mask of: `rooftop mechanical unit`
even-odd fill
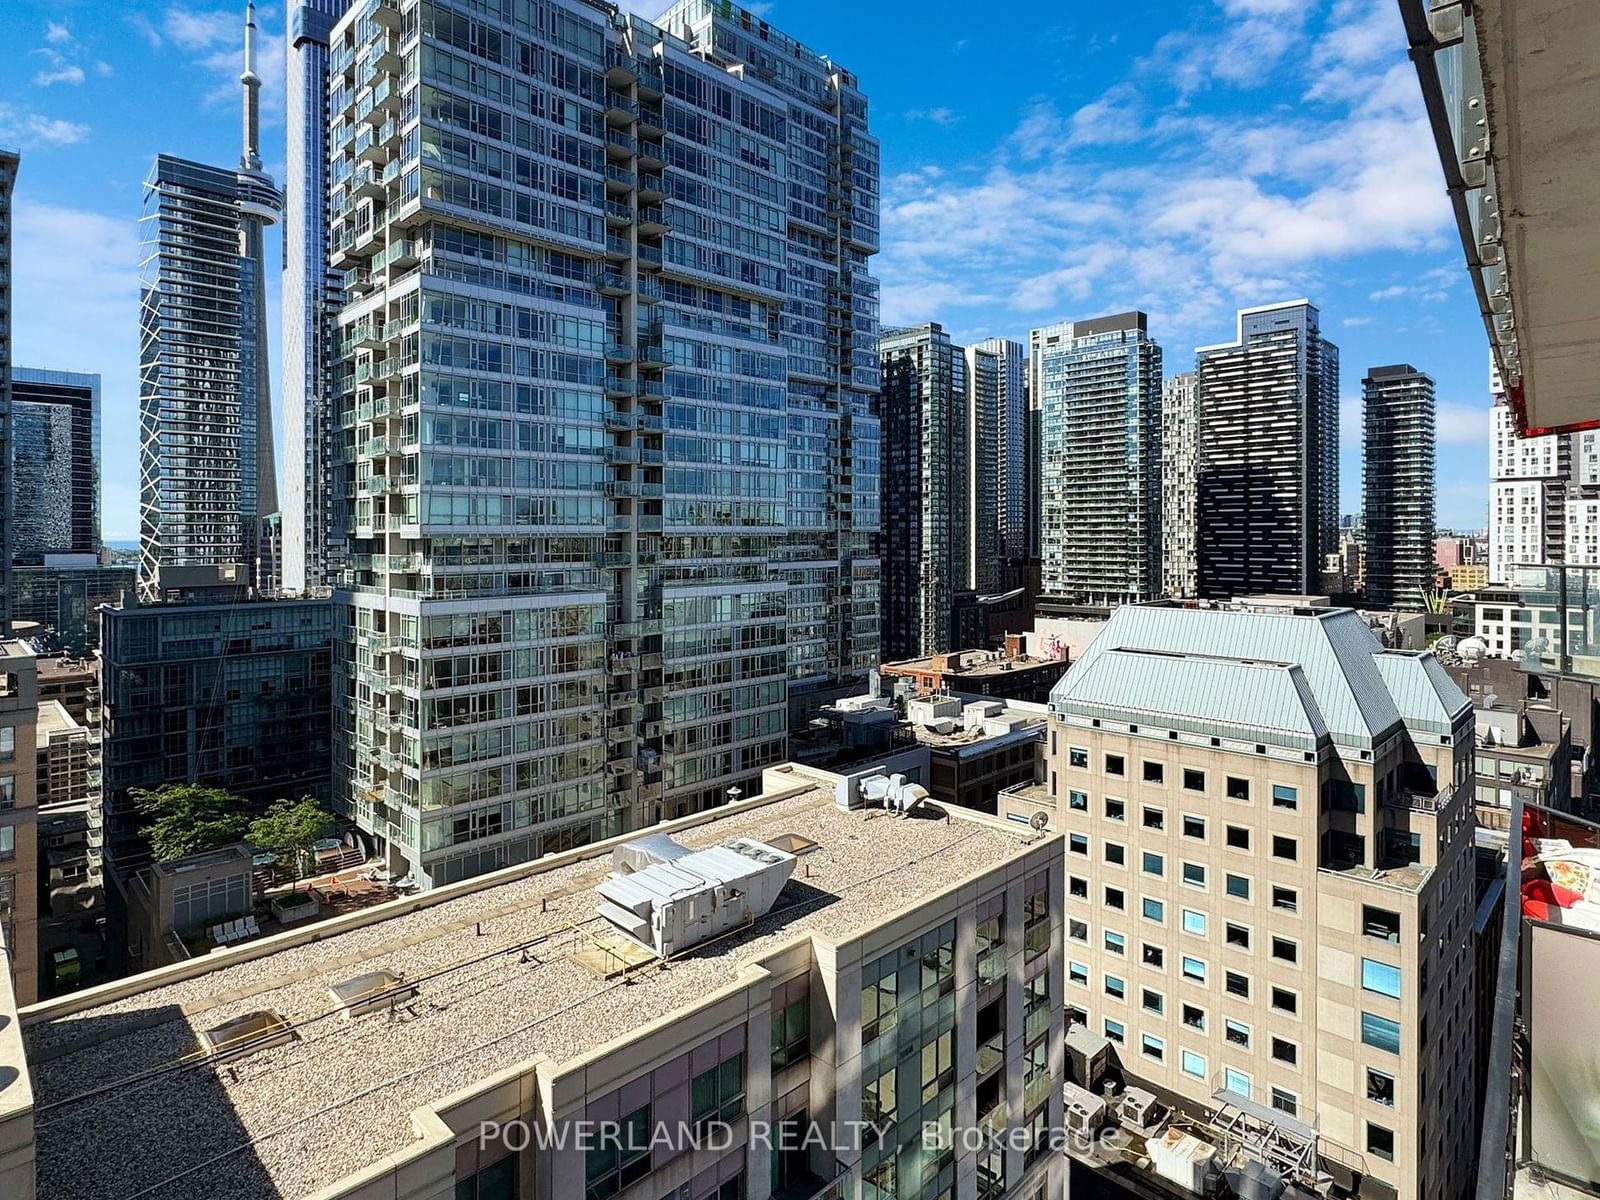
[[[706,850],[690,851],[665,835],[653,835],[624,844],[613,852],[614,871],[596,886],[602,901],[596,910],[624,933],[665,958],[766,915],[791,876],[797,856],[755,839],[740,838]]]

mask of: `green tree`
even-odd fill
[[[164,784],[155,790],[132,789],[130,793],[138,809],[149,820],[139,832],[151,845],[153,857],[158,861],[166,862],[241,840],[249,826],[249,802],[225,789],[192,783]]]
[[[333,817],[310,795],[296,801],[281,799],[273,803],[264,815],[249,824],[247,839],[258,851],[275,854],[280,863],[286,862],[293,876],[293,884],[298,885],[303,859],[308,856],[314,843],[326,834],[333,823]]]

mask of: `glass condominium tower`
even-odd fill
[[[259,156],[259,77],[255,71],[254,5],[248,5],[245,32],[245,66],[240,78],[243,95],[243,151],[238,168],[224,169],[161,154],[145,183],[142,228],[140,337],[141,507],[140,589],[148,599],[164,591],[159,573],[184,568],[184,583],[198,585],[207,574],[224,581],[248,581],[257,559],[262,519],[278,509],[265,303],[264,228],[277,220],[282,201]]]
[[[9,636],[14,602],[12,567],[11,392],[12,349],[11,328],[12,195],[20,159],[18,152],[0,147],[0,636]]]
[[[329,266],[327,228],[328,40],[334,24],[349,7],[349,0],[295,0],[287,6],[286,165],[281,339],[284,369],[281,390],[284,418],[284,470],[282,578],[286,591],[300,594],[327,585],[329,547],[336,542],[329,529],[333,498],[332,337],[342,276]]]
[[[342,473],[335,498],[351,537],[337,592],[335,800],[424,886],[438,885],[752,793],[762,768],[785,758],[789,700],[861,680],[878,659],[877,285],[866,269],[878,239],[878,151],[854,77],[733,5],[691,0],[651,24],[581,0],[496,4],[418,0],[361,0],[330,36],[329,218],[332,265],[344,272],[336,367]]]

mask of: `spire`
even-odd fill
[[[244,68],[239,78],[243,88],[243,152],[240,166],[247,171],[260,171],[262,166],[259,151],[259,97],[261,81],[255,70],[255,45],[256,27],[253,0],[247,0],[244,48]]]

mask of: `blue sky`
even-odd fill
[[[1307,296],[1321,307],[1324,332],[1342,348],[1344,510],[1359,506],[1360,379],[1367,366],[1409,360],[1439,381],[1439,522],[1481,527],[1486,508],[1487,353],[1393,0],[1128,0],[1120,5],[1031,4],[976,11],[971,4],[777,0],[759,8],[772,23],[858,73],[883,147],[884,238],[874,269],[883,281],[885,323],[938,319],[960,340],[1000,334],[1024,339],[1030,326],[1136,308],[1148,310],[1169,373],[1193,367],[1193,346],[1231,339],[1236,307]],[[0,143],[23,148],[15,224],[15,346],[18,365],[101,372],[104,377],[105,534],[114,540],[137,534],[137,293],[141,183],[157,151],[228,164],[239,156],[238,74],[243,5],[153,0],[4,0],[0,23]],[[282,179],[282,7],[268,2],[261,7],[265,159]],[[661,5],[637,0],[631,6],[651,16]]]

